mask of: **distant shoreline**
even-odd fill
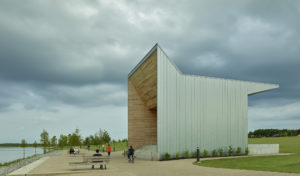
[[[20,147],[21,144],[0,144],[0,148],[7,147]],[[33,145],[32,144],[28,144],[27,147],[33,147]],[[36,148],[43,147],[41,145],[37,145],[39,146]]]
[[[0,148],[9,147],[20,147],[20,145],[1,145],[0,143]]]

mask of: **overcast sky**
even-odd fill
[[[233,1],[169,1],[132,1],[93,0],[85,1],[38,0],[32,1],[0,0],[0,143],[9,142],[20,142],[23,138],[30,142],[35,140],[39,141],[39,135],[43,129],[48,130],[50,136],[71,133],[78,127],[83,136],[95,133],[100,128],[107,130],[114,139],[127,138],[127,75],[155,43],[159,43],[168,55],[184,73],[280,84],[279,89],[255,95],[249,97],[249,130],[260,128],[300,128],[300,1],[279,0]]]

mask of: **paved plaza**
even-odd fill
[[[98,169],[98,165],[96,169],[91,169],[91,166],[86,165],[78,166],[69,166],[69,162],[74,162],[82,160],[82,155],[91,155],[94,153],[92,151],[82,150],[81,155],[75,156],[71,156],[65,151],[62,152],[61,155],[51,157],[46,159],[37,166],[33,163],[33,168],[29,169],[27,168],[23,171],[27,173],[16,172],[16,174],[11,175],[54,175],[87,176],[99,176],[103,175],[108,176],[178,176],[189,175],[194,176],[198,175],[205,176],[242,176],[289,176],[296,175],[300,176],[300,174],[281,173],[275,172],[256,171],[244,170],[223,169],[219,168],[215,168],[196,166],[191,163],[195,161],[195,159],[186,159],[167,161],[151,161],[136,159],[134,164],[129,163],[120,152],[112,152],[111,160],[108,166],[107,170],[102,170]]]

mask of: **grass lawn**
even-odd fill
[[[279,144],[280,146],[280,153],[296,153],[300,154],[300,137],[298,136],[296,137],[279,137],[261,138],[249,138],[248,141],[249,144]]]
[[[281,172],[300,173],[300,137],[278,137],[274,138],[249,138],[249,144],[280,144],[280,153],[295,153],[294,155],[284,156],[271,156],[239,158],[212,160],[203,161],[196,165],[204,166],[220,168],[243,169],[251,170],[270,171]]]

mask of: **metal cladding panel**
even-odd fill
[[[255,83],[250,82],[215,78],[200,76],[186,75],[182,74],[178,68],[170,61],[165,53],[157,46],[157,123],[157,140],[158,138],[157,148],[161,158],[166,151],[173,157],[178,153],[183,154],[187,149],[192,155],[198,146],[202,153],[204,149],[210,151],[221,148],[226,151],[229,146],[233,146],[235,148],[240,147],[244,150],[248,144],[248,95],[258,92],[278,87],[278,85],[271,84]]]
[[[177,69],[160,48],[158,48],[158,93],[157,105],[158,147],[158,151],[161,157],[166,151],[174,157],[177,152],[183,154],[187,149],[190,153],[194,153],[195,149],[199,146],[201,151],[205,149],[210,152],[214,149],[222,148],[225,150],[229,146],[246,148],[247,144],[248,118],[247,120],[247,102],[248,90],[247,85],[239,81],[227,80],[196,76],[184,75]]]

